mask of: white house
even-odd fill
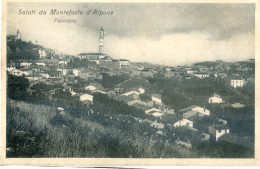
[[[140,94],[141,94],[145,93],[145,89],[141,88],[138,89],[138,90]]]
[[[10,66],[12,67],[7,67],[7,71],[11,71],[16,70],[16,67]]]
[[[194,73],[194,76],[202,79],[204,78],[208,78],[209,76],[209,74],[203,73]]]
[[[90,85],[86,87],[85,86],[85,90],[94,91],[96,90],[96,87],[91,85]]]
[[[46,57],[46,53],[45,50],[41,49],[43,50],[39,50],[39,52],[38,50],[40,58],[45,58]]]
[[[192,69],[188,69],[190,70],[187,70],[187,74],[194,74],[195,72],[196,71]]]
[[[162,104],[161,95],[157,94],[152,94],[152,100],[154,103],[154,104],[158,103],[156,104]]]
[[[93,96],[89,94],[83,94],[81,95],[80,96],[80,101],[88,101],[93,102]]]
[[[141,94],[139,92],[135,91],[131,91],[123,94],[121,95],[128,96],[133,95],[133,94],[137,95]]]
[[[20,66],[29,66],[33,63],[26,62],[22,62],[21,64],[20,62]]]
[[[204,107],[205,108],[203,108],[199,106],[194,108],[191,110],[196,111],[202,114],[209,116],[210,115],[210,111]]]
[[[235,103],[231,105],[233,108],[242,108],[246,106],[240,103]]]
[[[119,59],[118,62],[118,67],[122,68],[123,67],[128,67],[129,65],[129,60],[123,59]]]
[[[68,61],[66,60],[62,60],[58,61],[58,64],[63,65],[67,65],[68,63]]]
[[[223,135],[227,133],[228,135],[230,131],[228,126],[224,125],[218,125],[216,126],[209,126],[209,134],[213,136],[215,139],[216,137],[216,141],[218,141],[218,138]]]
[[[50,77],[49,74],[45,73],[40,73],[40,75],[47,79],[48,78]]]
[[[94,92],[103,94],[107,94],[107,92],[99,90],[95,90]]]
[[[191,105],[193,106],[190,106],[180,110],[180,112],[184,114],[185,113],[191,111],[197,112],[201,114],[201,115],[205,115],[209,116],[210,115],[210,111],[204,107],[203,109],[202,107],[195,105]],[[194,115],[196,114],[195,112]]]
[[[146,114],[150,114],[151,112],[155,113],[156,112],[161,112],[161,110],[154,108],[152,108],[145,111]]]
[[[36,63],[36,65],[45,67],[47,65],[44,63]]]
[[[66,76],[65,75],[70,71],[67,69],[62,69],[62,75]]]
[[[174,127],[187,126],[191,127],[192,129],[193,125],[193,122],[187,119],[183,118],[179,120],[173,124]]]
[[[79,70],[77,69],[73,69],[72,71],[73,75],[78,76],[79,76]]]
[[[191,110],[190,111],[184,112],[183,115],[184,118],[188,118],[196,115],[200,113],[199,112]]]
[[[164,124],[163,123],[159,123],[156,121],[155,121],[151,123],[151,126],[158,129],[163,129],[164,128]]]
[[[155,112],[151,114],[153,115],[151,116],[159,117],[163,115],[163,114],[159,112]]]
[[[13,75],[18,76],[22,76],[22,74],[20,70],[16,69],[12,70],[9,72]]]
[[[209,103],[222,103],[223,101],[221,97],[219,96],[221,95],[213,94],[213,96],[209,98]]]
[[[241,79],[237,78],[238,79],[231,79],[231,81],[230,85],[235,88],[239,87],[243,87],[244,86],[246,82],[245,79]]]
[[[139,95],[140,93],[136,91],[129,91],[131,92],[127,92],[121,95],[126,96],[130,96],[134,99],[139,99]]]
[[[68,69],[67,69],[57,69],[57,71],[61,72],[64,77],[69,71]]]

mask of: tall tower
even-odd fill
[[[16,40],[21,40],[21,34],[19,30],[17,30],[16,36]]]
[[[101,26],[100,30],[99,41],[99,51],[100,53],[104,53],[104,30]]]

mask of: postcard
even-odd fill
[[[259,1],[181,1],[125,1],[19,1],[5,0],[2,4],[1,87],[1,154],[0,165],[73,165],[104,166],[195,165],[259,165],[259,103],[259,89],[257,85],[259,69]]]

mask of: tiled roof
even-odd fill
[[[178,111],[183,112],[188,111],[194,108],[199,107],[201,107],[197,105],[193,105],[188,107],[187,107],[180,110]]]

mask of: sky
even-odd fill
[[[254,57],[255,35],[255,4],[215,4],[169,3],[9,3],[7,17],[7,34],[15,34],[19,28],[23,40],[38,43],[61,53],[75,55],[85,52],[98,52],[99,30],[101,26],[105,29],[104,48],[104,52],[115,59],[123,58],[135,62],[147,62],[173,66],[190,64],[202,61],[212,61],[216,60],[233,61],[247,60]],[[49,15],[51,9],[64,10],[80,10],[85,13],[81,16],[57,16]],[[24,11],[33,9],[37,12],[41,10],[45,10],[47,15],[19,15],[20,8]],[[86,10],[87,11],[96,9],[102,11],[113,11],[113,15],[85,15]],[[55,18],[62,19],[76,19],[78,23],[54,23]]]

